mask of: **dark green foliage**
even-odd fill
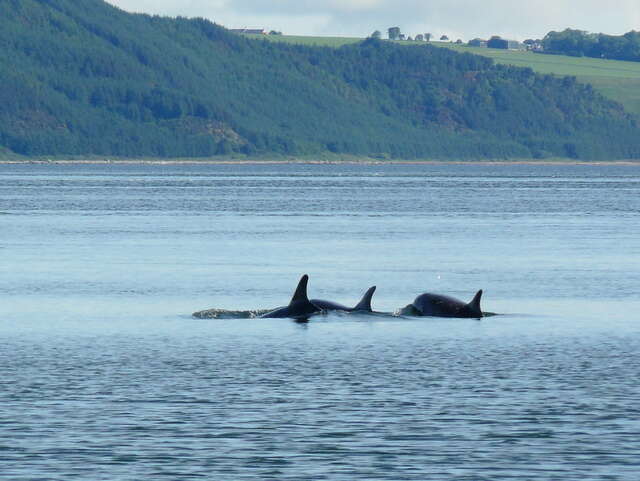
[[[500,49],[507,49],[509,41],[498,36],[492,36],[487,42],[487,47],[489,48]]]
[[[376,156],[382,158],[501,158],[563,156],[579,158],[628,158],[640,156],[636,124],[617,104],[607,101],[573,79],[535,75],[531,70],[496,66],[488,59],[424,45],[402,46],[373,39],[335,49],[245,39],[203,19],[168,18],[128,14],[99,0],[0,0],[0,145],[22,155],[70,155],[188,157],[240,154],[252,155],[296,155],[329,152]]]
[[[640,32],[631,31],[621,36],[617,36],[602,34],[594,34],[579,30],[566,29],[561,32],[552,31],[546,35],[542,42],[545,53],[568,55],[572,56],[602,58],[632,61],[640,61]]]

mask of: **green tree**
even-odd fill
[[[392,27],[388,29],[388,36],[389,40],[397,40],[400,38],[401,32],[399,27]]]

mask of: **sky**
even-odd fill
[[[203,17],[229,28],[261,28],[277,30],[290,35],[312,35],[365,37],[377,29],[386,35],[387,27],[398,26],[407,36],[430,32],[435,38],[445,34],[452,39],[468,40],[477,37],[487,38],[493,35],[519,40],[542,37],[551,30],[563,30],[568,27],[577,29],[618,35],[631,30],[640,30],[640,0],[485,0],[107,0],[126,11],[173,16]]]

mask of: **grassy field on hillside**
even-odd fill
[[[547,55],[524,51],[511,51],[463,46],[448,43],[432,42],[437,46],[442,46],[456,51],[477,54],[492,58],[499,63],[531,68],[536,72],[547,74],[576,76],[579,81],[591,84],[604,95],[623,104],[628,111],[640,116],[640,62],[636,62],[555,55]]]
[[[244,35],[249,38],[288,43],[315,46],[339,47],[343,45],[360,42],[364,40],[363,38],[353,37],[323,37],[303,36],[281,35],[271,35],[249,34]]]
[[[607,97],[623,104],[628,112],[640,116],[640,62],[634,62],[555,55],[547,55],[524,51],[513,51],[472,47],[445,42],[431,42],[431,45],[447,48],[460,52],[466,52],[492,58],[498,63],[530,68],[539,73],[548,74],[576,76],[579,81],[592,84],[594,88]],[[350,37],[275,36],[247,35],[253,38],[299,44],[336,47],[347,44],[362,41],[362,38]],[[407,45],[424,45],[424,42],[407,42],[400,42]]]

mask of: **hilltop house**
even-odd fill
[[[234,33],[247,34],[254,34],[267,35],[267,31],[264,29],[250,29],[245,28],[241,29],[230,29],[230,32]]]
[[[486,48],[487,46],[487,40],[482,39],[478,38],[477,38],[470,40],[468,43],[469,46],[476,47],[481,47]]]
[[[521,50],[522,46],[519,41],[513,40],[503,39],[499,36],[492,36],[487,43],[488,48],[502,49],[515,50]]]
[[[544,47],[541,41],[539,40],[535,40],[529,39],[524,41],[524,45],[527,50],[529,51],[538,52],[542,52],[544,51]]]

